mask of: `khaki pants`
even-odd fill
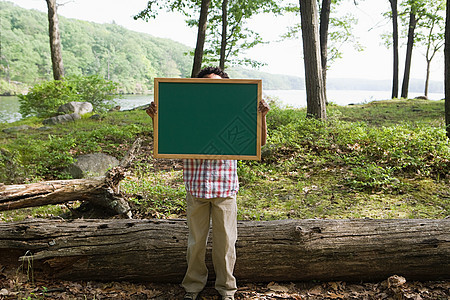
[[[182,284],[187,292],[201,292],[207,283],[208,272],[205,261],[206,246],[210,224],[210,217],[212,220],[212,256],[214,268],[216,276],[215,289],[223,296],[233,296],[237,289],[235,276],[232,276],[236,258],[235,245],[237,238],[237,214],[236,195],[226,198],[215,198],[209,199],[195,198],[187,192],[187,219],[189,230],[187,257],[188,268]]]

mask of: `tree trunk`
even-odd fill
[[[328,48],[327,46],[328,36],[329,20],[331,4],[331,0],[323,0],[320,13],[320,25],[319,29],[320,37],[321,61],[323,82],[323,91],[325,103],[327,103],[327,94],[326,90],[327,80],[327,60]]]
[[[61,80],[64,76],[64,69],[62,55],[61,43],[59,29],[59,23],[58,19],[57,10],[56,0],[46,0],[48,9],[49,31],[50,44],[52,64],[53,72],[53,76],[54,80]]]
[[[0,185],[0,211],[10,210],[28,207],[33,207],[54,204],[66,203],[66,202],[105,197],[105,195],[102,191],[105,183],[105,177],[96,177],[98,178],[85,179],[63,180],[50,181],[27,184],[15,185]]]
[[[237,260],[235,274],[239,281],[267,282],[272,281],[284,281],[335,280],[358,281],[382,280],[394,274],[403,276],[410,280],[437,280],[450,278],[450,220],[416,220],[412,219],[392,220],[355,219],[351,220],[285,220],[262,222],[238,221]],[[32,263],[36,273],[41,271],[56,278],[75,280],[130,281],[180,283],[186,269],[185,260],[188,230],[185,220],[76,220],[70,221],[30,219],[22,222],[0,223],[0,265],[17,265]],[[206,261],[212,278],[211,244],[209,240]]]
[[[414,42],[414,33],[417,22],[416,16],[414,12],[412,11],[411,10],[410,17],[408,34],[407,47],[404,75],[403,79],[401,95],[401,98],[407,98],[408,94],[410,75],[411,64],[412,58],[412,54]]]
[[[209,7],[211,0],[201,0],[201,7],[199,19],[198,29],[197,42],[195,50],[194,55],[193,67],[191,77],[195,77],[200,71],[202,66],[203,54],[203,50],[205,41],[207,25],[207,19]]]
[[[323,85],[323,78],[320,54],[320,46],[318,25],[317,12],[317,5],[316,0],[300,0],[300,6],[302,33],[305,70],[305,80],[307,99],[307,116],[319,119],[326,119],[326,109]]]
[[[112,215],[116,214],[129,215],[130,208],[127,202],[118,190],[118,186],[109,181],[107,177],[96,177],[98,178],[49,181],[29,184],[17,185],[6,185],[0,186],[0,211],[10,210],[23,208],[66,203],[74,201],[87,201],[96,206],[107,210],[107,213]],[[123,171],[120,171],[120,177],[123,178]]]
[[[431,60],[428,60],[427,58],[426,67],[426,75],[424,91],[424,96],[427,97],[428,97],[429,83],[430,79],[431,65]]]
[[[227,41],[227,32],[228,18],[227,14],[228,10],[228,0],[223,0],[222,5],[222,23],[221,44],[219,65],[219,69],[225,70],[226,49]]]
[[[450,0],[447,0],[446,7],[446,15],[445,38],[445,47],[444,51],[445,59],[445,70],[444,74],[445,78],[445,120],[447,136],[450,140]]]
[[[398,9],[397,0],[389,0],[391,5],[392,14],[393,34],[393,75],[392,88],[392,92],[391,99],[398,98],[398,87],[399,75],[399,60],[398,47],[399,43],[398,32]]]

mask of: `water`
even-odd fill
[[[386,100],[391,98],[391,91],[377,91],[355,90],[328,90],[327,93],[328,102],[343,106],[351,104],[365,104],[373,101]],[[278,99],[282,104],[296,108],[306,107],[306,90],[266,90],[262,94]],[[428,98],[431,100],[441,100],[446,96],[442,93],[429,93]],[[420,93],[409,93],[409,98],[412,98],[424,95]]]
[[[391,91],[376,91],[354,90],[327,90],[328,101],[338,105],[361,104],[373,101],[390,99]],[[295,108],[306,107],[306,90],[266,90],[262,92],[264,96],[268,96],[276,98],[281,104]],[[19,112],[19,106],[18,97],[10,96],[0,96],[0,122],[5,123],[13,122],[18,120],[22,117]],[[121,106],[121,110],[127,110],[144,105],[146,105],[153,101],[153,95],[127,95],[122,99],[118,99],[117,102]],[[444,98],[444,93],[430,93],[428,97],[432,100],[440,100]],[[420,93],[409,93],[409,97],[412,98],[423,95]]]
[[[19,98],[14,96],[0,96],[0,123],[6,123],[13,122],[18,120],[22,117],[20,113],[19,112]]]
[[[153,102],[154,96],[153,94],[149,95],[125,95],[123,99],[118,99],[116,100],[119,104],[121,106],[121,110],[127,110],[135,108],[140,106],[150,104],[152,100]]]
[[[22,116],[19,112],[19,98],[15,96],[0,96],[0,123],[8,123],[20,120]],[[121,107],[121,110],[127,110],[143,105],[149,104],[153,99],[153,95],[127,95],[122,99],[118,99],[116,100]]]

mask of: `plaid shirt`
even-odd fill
[[[222,198],[229,197],[237,193],[239,188],[239,185],[237,173],[237,160],[214,160],[192,159],[185,159],[183,172],[184,182],[187,190],[193,197],[206,199],[215,198]]]

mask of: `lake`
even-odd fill
[[[376,91],[354,90],[327,90],[328,101],[338,105],[361,104],[373,101],[390,99],[391,91]],[[262,95],[275,98],[283,105],[296,108],[306,107],[306,90],[265,90]],[[18,97],[10,96],[0,96],[0,122],[5,123],[13,122],[19,120],[20,118]],[[118,99],[118,103],[121,107],[121,110],[128,110],[142,105],[149,104],[153,99],[153,95],[127,95],[122,99]],[[429,93],[429,99],[434,100],[440,100],[444,98],[444,93]],[[409,97],[412,98],[423,95],[422,93],[409,93]]]

